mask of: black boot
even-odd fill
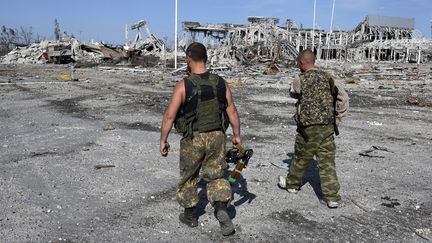
[[[198,218],[195,211],[196,209],[196,207],[192,207],[190,208],[185,208],[185,211],[179,215],[179,220],[183,223],[190,227],[197,227],[198,225]]]
[[[227,236],[231,235],[235,233],[235,229],[230,217],[228,213],[227,206],[225,202],[215,202],[214,205],[215,212],[215,216],[218,220],[220,224],[222,235]]]

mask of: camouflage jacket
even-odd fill
[[[330,124],[335,122],[339,127],[341,120],[346,114],[348,109],[349,103],[348,95],[341,85],[340,83],[334,81],[330,74],[316,69],[312,69],[302,74],[292,84],[290,90],[290,96],[297,99],[295,120],[299,124],[305,126],[323,124]],[[337,92],[336,107],[336,112],[334,111],[333,96],[332,92]]]

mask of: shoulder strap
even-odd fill
[[[337,109],[336,104],[337,102],[338,88],[336,87],[334,79],[329,75],[326,72],[326,78],[327,76],[329,80],[329,84],[331,92],[333,99],[333,106],[334,112],[333,110],[334,116],[333,115],[334,120],[333,122],[334,132],[337,137],[339,134],[339,130],[336,124]]]
[[[209,83],[212,87],[213,94],[215,98],[219,101],[218,96],[217,88],[219,80],[219,76],[215,74],[209,74]]]
[[[226,97],[226,86],[225,81],[223,78],[216,74],[212,74],[214,75],[215,84],[216,88],[215,98],[216,96],[218,100],[225,109],[226,106],[226,102],[227,104]]]
[[[185,84],[185,92],[186,96],[185,103],[186,103],[190,102],[193,97],[197,94],[197,88],[198,90],[196,83],[194,82],[189,78],[185,78],[184,80]]]
[[[180,114],[185,115],[189,114],[190,113],[196,109],[197,103],[197,96],[199,88],[192,79],[191,80],[190,77],[184,79],[185,89],[185,101],[182,105],[180,109]]]

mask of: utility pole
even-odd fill
[[[125,45],[128,46],[129,46],[129,37],[128,26],[129,25],[125,24]]]
[[[332,32],[333,28],[334,13],[335,9],[335,0],[333,0],[332,12],[331,16],[330,29],[330,33]]]
[[[328,41],[327,54],[327,58],[326,63],[327,61],[330,57],[329,52],[330,54],[330,44],[331,38],[333,27],[334,14],[335,8],[335,0],[333,0],[332,12],[331,17],[330,27]]]
[[[175,57],[174,64],[174,68],[177,69],[177,56],[178,38],[178,6],[178,2],[179,1],[175,0],[175,28],[174,47]]]
[[[316,0],[314,0],[313,15],[313,19],[312,34],[312,50],[314,53],[314,48],[315,42],[314,44],[315,31],[316,15]]]

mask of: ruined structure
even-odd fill
[[[232,63],[232,61],[244,64],[248,64],[254,60],[261,61],[292,60],[297,56],[298,50],[293,43],[289,41],[289,33],[283,28],[278,26],[279,19],[275,18],[255,17],[248,17],[250,25],[220,24],[222,25],[208,25],[204,26],[196,22],[183,22],[183,38],[181,42],[184,48],[187,42],[195,42],[198,38],[202,38],[203,43],[209,47],[209,56],[210,64],[225,62]]]
[[[57,41],[45,40],[39,43],[34,43],[29,46],[17,47],[6,55],[0,58],[0,64],[22,64],[45,63],[65,63],[76,62],[98,64],[102,63],[107,64],[128,64],[148,66],[153,66],[158,64],[161,59],[173,58],[172,51],[166,47],[165,43],[150,31],[146,21],[142,20],[131,26],[131,30],[137,31],[135,37],[131,42],[128,38],[128,30],[127,25],[125,31],[126,41],[124,46],[113,46],[102,43],[81,43],[75,38],[69,37],[66,32],[61,40]],[[141,32],[142,27],[146,30],[147,38],[143,38]]]
[[[318,60],[329,60],[355,62],[378,62],[378,61],[423,63],[432,61],[432,40],[419,37],[414,28],[414,19],[410,18],[392,17],[369,15],[351,31],[333,31],[327,32],[321,29],[310,29],[299,26],[292,19],[288,19],[281,25],[279,18],[252,16],[248,18],[248,24],[244,25],[227,23],[223,24],[211,24],[203,25],[197,22],[183,22],[183,35],[179,44],[180,48],[184,50],[188,44],[194,41],[202,41],[208,48],[209,64],[213,67],[223,68],[239,65],[250,65],[256,63],[276,63],[284,65],[294,64],[299,51],[309,48],[314,51]],[[129,28],[125,25],[125,46],[111,46],[101,43],[79,43],[75,38],[64,38],[60,41],[45,41],[25,47],[18,47],[0,59],[0,63],[10,64],[19,63],[38,63],[53,62],[57,63],[68,62],[72,60],[97,63],[129,64],[147,66],[161,65],[170,66],[175,57],[174,52],[167,47],[165,42],[150,32],[147,22],[142,20],[131,26],[130,30],[136,32],[135,37],[129,41]],[[143,38],[141,28],[145,30],[147,37]]]
[[[215,65],[223,64],[228,65],[236,63],[247,64],[256,61],[284,62],[294,60],[298,52],[308,48],[313,49],[317,56],[317,59],[349,61],[373,61],[414,62],[427,62],[431,60],[431,53],[432,41],[417,37],[414,28],[414,19],[410,18],[390,17],[369,15],[354,29],[350,31],[336,31],[326,32],[320,29],[306,29],[301,26],[297,26],[293,20],[287,19],[284,27],[279,26],[279,19],[275,18],[259,17],[248,17],[249,24],[245,25],[228,24],[208,25],[202,25],[197,22],[183,22],[183,38],[181,42],[182,47],[191,42],[198,40],[203,41],[209,49],[209,56],[210,64]]]
[[[425,52],[431,47],[431,42],[417,38],[414,28],[414,19],[409,18],[391,17],[368,15],[352,32],[348,32],[352,39],[346,45],[347,50],[345,58],[349,60],[357,60],[384,61],[415,62],[419,63],[424,61],[421,54]]]

